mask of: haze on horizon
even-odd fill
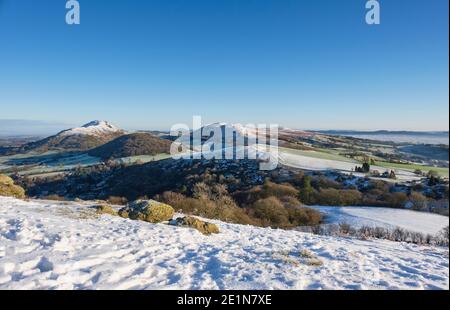
[[[128,130],[147,129],[167,130],[175,123],[192,124],[192,115],[201,115],[205,124],[214,122],[251,123],[276,123],[286,127],[299,129],[449,131],[448,1],[399,0],[382,2],[382,17],[380,26],[368,26],[364,20],[364,1],[267,0],[263,1],[205,0],[106,1],[94,0],[81,2],[81,26],[69,26],[64,23],[65,4],[49,0],[33,1],[0,0],[0,98],[0,132],[16,127],[18,131],[32,130],[36,134],[46,134],[101,118]]]
[[[76,127],[79,127],[89,122],[83,122],[78,124],[53,121],[25,120],[4,119],[0,119],[0,137],[25,136],[48,136],[56,134],[61,131]],[[368,133],[376,133],[382,131],[386,131],[389,133],[399,133],[403,132],[412,133],[416,132],[419,133],[428,133],[433,134],[442,133],[448,135],[449,131],[447,130],[427,130],[423,131],[415,130],[400,130],[378,129],[370,130],[348,129],[332,128],[334,129],[306,128],[298,128],[282,126],[280,124],[280,128],[286,128],[310,131],[322,131],[326,133],[333,133],[334,132],[338,134],[343,133],[347,135],[351,133],[359,134]],[[149,126],[145,127],[129,127],[117,126],[130,132],[142,130],[150,130],[169,131],[171,128],[157,128]],[[203,123],[203,125],[212,124],[210,123]],[[113,125],[117,125],[115,122]]]

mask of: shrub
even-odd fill
[[[253,204],[252,208],[256,217],[261,219],[264,226],[275,226],[279,227],[281,226],[285,226],[289,224],[289,213],[280,201],[275,197],[271,197],[263,199],[257,201]]]
[[[290,198],[297,198],[299,193],[292,185],[288,184],[278,184],[268,181],[267,181],[261,186],[256,186],[246,191],[238,192],[234,194],[234,197],[239,204],[243,206],[249,206],[253,204],[257,201],[265,198],[274,197],[278,199],[282,199],[286,200]]]
[[[298,191],[291,184],[277,184],[267,181],[263,185],[257,186],[245,191],[237,192],[232,198],[228,193],[227,188],[223,185],[219,185],[215,184],[211,185],[205,182],[199,182],[194,185],[192,191],[192,197],[187,197],[181,194],[172,192],[164,192],[160,195],[156,195],[155,199],[171,205],[178,211],[191,215],[201,216],[207,218],[211,218],[233,223],[284,228],[306,225],[316,225],[320,223],[322,219],[320,212],[312,209],[302,207],[301,203],[298,199]],[[241,208],[236,204],[236,200],[240,204]]]
[[[311,180],[312,180],[310,176],[305,176],[303,179],[301,187],[299,193],[299,197],[301,201],[302,202],[308,204],[313,204],[313,197],[316,192],[316,191],[311,185]]]
[[[200,182],[195,184],[192,191],[193,191],[193,196],[194,198],[203,199],[208,199],[213,198],[213,192],[210,186],[203,182]]]
[[[155,200],[163,202],[172,206],[176,209],[181,203],[181,202],[185,200],[186,198],[187,197],[182,194],[178,193],[169,191],[165,191],[167,192],[164,192],[160,195],[155,196]]]
[[[394,229],[394,230],[391,234],[391,240],[399,242],[410,240],[409,235],[410,237],[410,232],[407,231],[401,228],[398,227]]]
[[[398,227],[393,229],[381,227],[363,226],[358,229],[354,229],[349,224],[343,223],[338,224],[340,225],[332,224],[309,227],[300,227],[299,230],[305,232],[321,235],[332,236],[342,236],[342,235],[359,238],[363,240],[366,240],[370,238],[380,239],[384,239],[392,241],[419,244],[423,245],[424,244],[442,246],[448,247],[449,241],[449,230],[448,226],[435,236],[431,235],[426,235],[421,233],[409,231]]]
[[[67,199],[65,197],[57,195],[58,194],[53,194],[51,195],[40,197],[41,199],[55,201],[67,201]]]
[[[157,196],[158,199],[173,206],[178,211],[188,214],[200,216],[208,218],[217,219],[227,222],[242,224],[248,224],[255,225],[259,224],[255,220],[251,219],[244,209],[238,207],[235,203],[232,198],[227,195],[220,196],[214,201],[209,199],[204,195],[200,195],[204,198],[195,198],[187,197],[181,194],[172,192],[165,192],[161,195]]]
[[[322,205],[329,205],[333,206],[334,205],[338,206],[353,205],[357,205],[361,203],[362,198],[362,194],[357,190],[338,190],[330,188],[328,189],[322,189],[314,194],[314,203]]]
[[[319,176],[311,181],[311,185],[316,189],[331,188],[338,189],[342,189],[343,186],[339,183],[327,177],[323,176]]]
[[[383,192],[388,192],[390,187],[388,183],[380,180],[370,180],[368,183],[367,191],[368,190],[377,190]]]
[[[278,184],[271,182],[265,182],[263,186],[262,187],[262,198],[267,198],[272,196],[277,198],[288,197],[297,197],[298,195],[298,190],[293,187],[292,185],[288,184]]]
[[[297,173],[296,171],[292,177],[292,183],[296,186],[301,186],[303,182],[305,175],[303,171],[298,171]]]
[[[286,197],[282,197],[279,199],[285,207],[298,207],[302,206],[302,204],[297,198],[289,196],[284,196]]]
[[[322,220],[322,214],[318,211],[310,208],[298,207],[287,207],[289,221],[290,225],[295,226],[310,226],[319,225]]]
[[[194,198],[203,199],[205,199],[217,201],[228,195],[227,187],[223,184],[214,184],[210,185],[204,182],[195,183],[192,192]]]
[[[447,216],[449,216],[449,200],[447,199],[442,199],[438,200],[433,200],[428,203],[429,208],[431,211],[431,212]]]
[[[397,192],[393,193],[386,193],[382,195],[382,200],[387,207],[398,208],[404,208],[407,201],[408,201],[408,197],[406,193],[402,192]]]
[[[427,210],[428,208],[428,199],[422,194],[418,192],[411,192],[409,199],[412,204],[412,209],[417,210]]]
[[[437,241],[436,243],[441,246],[445,246],[448,247],[449,245],[449,239],[450,235],[449,226],[446,227],[440,231],[437,237]]]
[[[0,196],[5,196],[17,198],[21,199],[25,198],[25,190],[21,187],[17,185],[15,185],[13,180],[9,177],[5,175],[0,174]]]
[[[340,223],[339,226],[339,230],[340,234],[347,235],[352,231],[351,225],[346,223]]]

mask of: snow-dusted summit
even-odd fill
[[[61,132],[60,135],[66,136],[75,135],[88,135],[99,136],[107,134],[121,133],[125,132],[123,130],[117,127],[106,121],[95,120],[88,123],[82,126],[66,130]]]

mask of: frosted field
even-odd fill
[[[448,249],[376,240],[363,241],[355,239],[318,236],[294,231],[274,230],[217,222],[222,233],[212,236],[205,236],[194,230],[160,224],[152,224],[105,215],[98,217],[84,204],[32,201],[28,202],[0,197],[0,289],[449,289],[449,272]],[[313,263],[299,253],[306,250],[321,264]]]
[[[332,224],[346,223],[358,228],[365,226],[392,228],[400,227],[409,231],[417,232],[434,235],[438,233],[445,227],[449,225],[449,218],[441,215],[400,209],[369,207],[336,207],[312,206],[311,208],[317,209],[326,215],[326,223],[334,223]]]
[[[357,165],[360,166],[361,164],[356,162],[335,160],[314,157],[316,152],[311,152],[311,156],[301,155],[303,154],[297,154],[291,151],[288,152],[281,149],[278,157],[280,163],[287,166],[301,169],[314,171],[337,170],[350,173]],[[391,168],[390,169],[372,165],[370,170],[377,170],[382,173],[388,170],[394,170],[398,179],[392,180],[383,178],[382,180],[389,182],[392,182],[420,180],[421,178],[416,175],[412,172],[407,170]],[[365,176],[365,174],[352,172],[355,176]],[[306,154],[308,152],[302,152]],[[377,177],[372,179],[378,179]]]

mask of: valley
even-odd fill
[[[277,150],[246,147],[260,157],[275,156],[279,166],[273,171],[260,171],[248,160],[215,160],[195,159],[173,160],[169,152],[173,139],[167,132],[128,132],[105,121],[92,121],[80,127],[64,130],[55,135],[39,140],[4,148],[0,157],[0,172],[14,177],[34,196],[56,195],[70,199],[78,198],[105,199],[109,196],[124,196],[131,199],[141,196],[152,196],[161,194],[165,191],[173,191],[191,195],[191,189],[186,188],[196,174],[201,173],[196,183],[204,181],[204,175],[219,170],[221,181],[207,182],[224,184],[231,193],[261,185],[268,180],[278,183],[287,183],[302,191],[296,179],[305,174],[313,180],[327,180],[325,185],[312,185],[318,193],[327,188],[350,192],[356,189],[359,203],[377,206],[401,206],[409,200],[401,196],[401,202],[390,203],[388,196],[404,194],[408,196],[416,192],[424,196],[428,210],[438,210],[431,206],[439,205],[439,212],[449,213],[441,210],[448,198],[448,145],[409,144],[369,140],[310,131],[304,131],[280,128]],[[215,124],[207,126],[201,140],[206,140],[210,128],[216,127],[243,135],[251,131],[238,124]],[[386,194],[378,193],[378,198],[369,198],[370,184],[367,180],[373,183],[382,182],[383,186],[377,185]],[[369,167],[367,171],[362,171],[365,162]],[[435,154],[440,151],[439,158],[427,154]],[[302,201],[310,205],[313,201]],[[139,180],[139,184],[129,180]]]
[[[288,229],[329,225],[351,224],[355,232],[365,223],[377,224],[390,230],[398,228],[382,220],[369,222],[364,217],[355,217],[352,210],[367,211],[368,217],[373,219],[388,213],[386,208],[393,208],[391,217],[403,217],[394,213],[398,211],[412,212],[419,215],[419,222],[425,220],[428,213],[440,214],[440,224],[435,224],[434,235],[445,228],[449,212],[448,161],[424,156],[428,152],[422,152],[420,161],[411,161],[416,154],[407,154],[408,149],[416,150],[418,146],[448,153],[448,145],[398,145],[392,142],[375,141],[281,128],[278,141],[279,147],[260,145],[245,145],[242,153],[250,154],[256,159],[216,159],[225,149],[211,150],[212,159],[202,158],[205,154],[189,159],[190,153],[182,159],[173,159],[169,153],[173,137],[164,132],[128,132],[105,121],[92,121],[80,127],[64,130],[55,135],[9,148],[0,159],[0,174],[10,175],[16,183],[25,189],[27,196],[34,198],[61,201],[100,201],[124,204],[139,199],[151,198],[168,204],[185,213],[232,223]],[[207,130],[198,132],[202,141],[207,141],[211,129],[234,132],[242,142],[247,140],[245,134],[255,133],[240,125],[219,123],[207,126]],[[260,165],[267,158],[275,159],[278,165],[272,170],[261,170]],[[189,151],[190,135],[178,141],[188,141],[184,147]],[[94,140],[98,142],[86,149],[86,145]],[[430,230],[418,232],[427,235]],[[234,157],[239,150],[230,153]],[[410,225],[406,231],[414,231]]]

